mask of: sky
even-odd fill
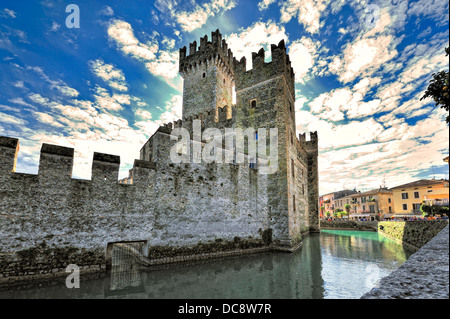
[[[295,108],[297,133],[317,131],[319,140],[319,187],[320,195],[344,189],[370,190],[382,186],[393,187],[419,179],[448,178],[448,165],[442,159],[449,155],[449,128],[445,121],[446,111],[436,107],[432,99],[420,100],[433,73],[449,69],[449,62],[444,50],[449,44],[449,2],[441,0],[340,1],[324,0],[269,0],[255,1],[233,0],[81,1],[22,1],[2,0],[0,4],[0,135],[19,138],[20,147],[16,172],[37,174],[41,144],[48,143],[75,148],[73,178],[90,179],[93,152],[121,155],[120,178],[126,177],[142,146],[160,125],[181,118],[183,80],[178,73],[178,56],[180,48],[219,29],[237,59],[247,56],[247,68],[251,69],[251,53],[265,47],[267,63],[271,61],[270,46],[284,39],[295,73]],[[79,26],[74,16],[77,12],[66,8],[75,3],[79,10]]]

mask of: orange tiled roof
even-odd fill
[[[381,188],[377,189],[371,190],[365,192],[349,195],[352,197],[366,196],[370,195],[374,195],[379,193],[383,193],[390,194],[392,193],[392,191],[385,188]]]
[[[417,181],[416,181],[390,188],[392,189],[403,188],[414,187],[427,186],[439,184],[444,183],[448,183],[448,180],[419,180]]]

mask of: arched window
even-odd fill
[[[206,77],[206,73],[205,72],[202,74],[202,78],[205,78]]]
[[[250,102],[250,107],[252,108],[256,108],[256,99],[252,100]]]

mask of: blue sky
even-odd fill
[[[263,46],[266,50],[266,62],[270,61],[270,45],[285,39],[296,76],[296,111],[297,133],[318,130],[319,140],[320,194],[346,188],[369,189],[379,187],[384,181],[389,188],[421,178],[448,178],[448,166],[443,160],[449,153],[448,127],[445,123],[445,111],[435,108],[432,100],[419,101],[433,73],[450,67],[443,49],[449,45],[449,1],[436,0],[400,1],[263,0],[259,1],[228,0],[186,1],[165,0],[151,1],[5,1],[0,4],[0,135],[20,138],[17,171],[36,174],[38,170],[39,152],[42,143],[51,143],[75,148],[74,178],[90,179],[93,151],[121,155],[120,177],[125,177],[141,147],[160,124],[181,118],[183,80],[178,73],[178,49],[219,28],[236,58],[246,56],[247,60]],[[80,28],[66,27],[66,5],[77,4],[80,10]]]

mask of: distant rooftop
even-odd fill
[[[351,197],[365,196],[369,195],[373,195],[381,193],[391,194],[393,192],[389,189],[380,187],[380,188],[375,189],[364,192],[351,195]]]
[[[394,187],[390,188],[393,189],[402,188],[415,187],[426,186],[439,184],[444,183],[448,183],[448,180],[440,179],[442,180],[427,180],[423,179],[425,180],[420,180],[404,184]]]

